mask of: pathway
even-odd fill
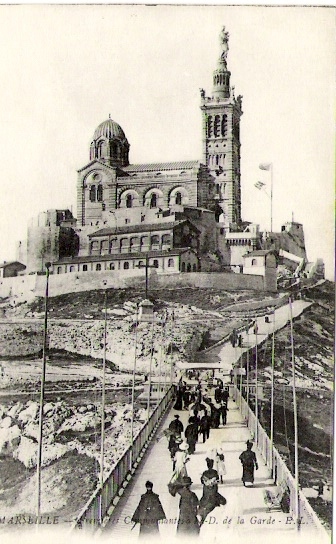
[[[192,489],[200,499],[202,492],[202,486],[200,482],[201,473],[206,469],[205,459],[213,447],[222,444],[225,454],[227,473],[223,485],[219,485],[219,491],[227,500],[227,505],[218,507],[209,515],[201,529],[200,541],[223,543],[226,538],[231,541],[253,541],[261,538],[268,543],[281,536],[281,542],[297,542],[298,534],[290,515],[277,511],[268,512],[264,502],[263,490],[272,486],[269,471],[257,450],[256,452],[260,469],[255,473],[255,484],[253,488],[244,488],[241,479],[242,470],[239,456],[250,436],[249,432],[232,398],[229,402],[228,425],[211,430],[210,438],[205,444],[198,442],[195,453],[186,467],[193,482]],[[153,491],[159,494],[168,522],[160,524],[161,541],[170,542],[175,538],[178,513],[179,496],[173,497],[168,493],[167,484],[171,477],[172,467],[167,445],[167,440],[164,436],[159,440],[153,442],[103,530],[100,534],[100,539],[117,542],[131,542],[137,539],[139,532],[139,524],[132,528],[131,518],[139,501],[141,494],[145,492],[145,483],[149,478],[154,484]],[[172,409],[160,427],[158,436],[162,435],[162,430],[167,428],[176,411]],[[181,420],[186,427],[188,416],[188,411],[179,411]],[[317,543],[325,542],[323,533]],[[301,533],[308,531],[302,528]]]

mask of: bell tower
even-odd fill
[[[219,36],[220,46],[220,54],[217,62],[217,66],[213,73],[213,89],[210,97],[206,96],[205,91],[201,88],[202,134],[203,162],[209,167],[213,180],[212,197],[218,209],[223,210],[224,226],[237,225],[241,222],[241,205],[240,142],[240,118],[242,114],[242,96],[235,97],[234,87],[229,86],[231,74],[227,67],[227,56],[229,48],[229,33],[223,28]]]

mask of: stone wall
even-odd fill
[[[212,288],[232,291],[237,290],[276,291],[276,279],[274,275],[265,277],[260,276],[218,272],[208,273],[163,274],[157,274],[155,270],[149,270],[149,285],[153,288],[193,287],[200,288]],[[96,272],[92,273],[88,272],[69,274],[51,275],[49,282],[49,293],[50,297],[72,292],[87,291],[104,288],[104,280],[107,288],[130,288],[134,286],[145,288],[145,272],[130,269],[126,275],[117,271]],[[0,279],[0,299],[12,296],[17,297],[17,302],[31,301],[36,296],[44,296],[46,280],[44,275],[29,275]]]

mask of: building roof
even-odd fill
[[[255,251],[248,252],[243,255],[243,257],[252,256],[264,256],[270,254],[274,254],[274,251],[272,250],[253,250]]]
[[[192,169],[200,167],[201,161],[195,160],[193,161],[185,161],[162,163],[135,164],[129,165],[123,168],[124,171],[129,173],[132,172],[140,172],[153,171],[151,172],[166,170],[181,170]]]
[[[6,262],[0,263],[0,268],[6,268],[8,266],[15,264],[19,265],[23,268],[26,268],[26,264],[25,266],[24,264],[17,261],[10,261]]]
[[[116,138],[122,141],[126,139],[125,133],[124,132],[120,125],[111,119],[107,119],[107,120],[101,123],[96,129],[93,136],[93,140],[97,140],[101,137],[109,139],[113,139]]]
[[[103,255],[92,255],[76,257],[71,258],[71,257],[61,259],[52,263],[53,265],[68,264],[74,264],[92,262],[110,261],[121,260],[129,260],[140,259],[145,260],[147,255],[148,259],[149,258],[172,256],[180,255],[186,252],[186,251],[190,251],[196,254],[195,249],[188,247],[184,248],[174,248],[170,250],[155,251],[143,252],[139,252],[123,253]]]
[[[100,229],[88,235],[90,237],[96,237],[112,235],[119,234],[147,232],[153,231],[168,230],[172,229],[179,225],[187,222],[190,223],[189,219],[180,220],[168,222],[161,222],[148,224],[144,223],[124,226],[115,228],[116,227],[108,227]],[[199,230],[194,225],[195,230]]]

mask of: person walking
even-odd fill
[[[185,438],[188,444],[189,450],[189,454],[193,454],[195,451],[196,444],[198,440],[198,424],[195,420],[195,419],[191,417],[188,421],[189,423],[185,430]]]
[[[258,465],[255,453],[252,450],[253,443],[248,440],[246,443],[247,449],[240,454],[239,458],[242,464],[243,470],[242,478],[243,484],[246,488],[246,484],[250,484],[249,487],[253,485],[254,481],[254,469],[258,470]]]
[[[135,524],[140,523],[140,528],[139,537],[147,537],[152,536],[157,538],[159,534],[159,528],[158,521],[160,520],[167,519],[158,495],[153,492],[153,483],[150,481],[146,481],[145,485],[146,489],[146,493],[142,495],[139,503],[131,519]]]
[[[179,509],[179,515],[177,527],[177,536],[187,537],[188,536],[193,537],[199,535],[200,529],[197,514],[199,504],[199,500],[196,494],[190,490],[192,482],[190,477],[187,476],[181,479],[177,492],[180,496]]]
[[[180,417],[177,413],[176,415],[175,413],[174,418],[170,423],[168,428],[175,433],[181,435],[183,432],[184,428],[183,424],[180,420]]]
[[[200,421],[200,433],[202,434],[203,438],[203,444],[209,438],[210,434],[210,418],[206,412],[202,417]]]
[[[222,420],[222,424],[225,425],[226,425],[227,421],[227,413],[228,409],[227,404],[226,402],[222,401],[219,408],[219,423],[221,418]]]
[[[227,475],[226,474],[225,459],[223,448],[221,447],[216,450],[215,461],[215,470],[217,470],[221,484],[223,484],[223,476]]]
[[[203,524],[208,514],[216,507],[221,505],[225,505],[227,501],[218,491],[218,487],[219,477],[218,472],[213,468],[214,464],[214,460],[206,457],[207,469],[203,473],[201,477],[201,482],[203,485],[203,494],[200,500],[199,508],[198,513],[200,526]]]
[[[169,438],[168,447],[169,453],[170,451],[170,456],[173,462],[173,472],[175,469],[175,455],[176,453],[179,449],[180,443],[181,445],[183,441],[180,435],[172,434]]]

